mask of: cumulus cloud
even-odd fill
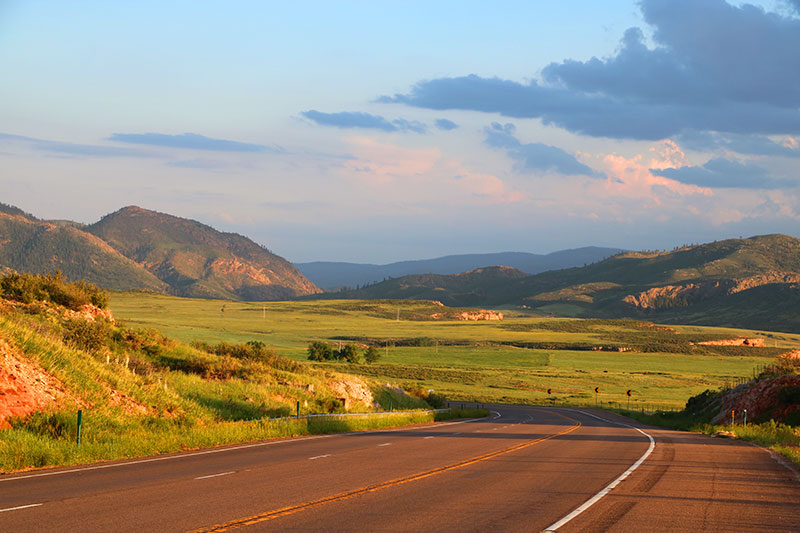
[[[379,98],[383,102],[392,102],[433,109],[461,109],[498,113],[510,117],[537,118],[576,133],[607,137],[658,140],[686,131],[714,131],[763,135],[800,133],[800,22],[797,18],[766,12],[752,5],[734,6],[722,0],[641,0],[640,5],[645,20],[652,28],[655,48],[648,48],[639,27],[625,31],[617,54],[609,58],[553,63],[542,69],[542,80],[525,83],[473,75],[423,81],[415,85],[409,93]]]
[[[33,138],[16,135],[0,133],[0,141],[21,143],[26,144],[35,150],[45,152],[60,154],[93,157],[151,157],[154,155],[140,150],[109,146],[80,144]]]
[[[112,141],[136,144],[175,148],[213,151],[236,152],[275,153],[285,153],[282,148],[275,146],[268,146],[221,139],[215,139],[192,133],[187,133],[176,135],[153,133],[136,134],[126,133],[114,133],[107,139]]]
[[[437,128],[441,130],[448,131],[456,129],[460,126],[454,122],[447,119],[440,118],[435,120],[434,124]]]
[[[605,177],[586,165],[580,162],[572,155],[556,147],[540,143],[522,143],[514,136],[515,126],[510,123],[503,125],[495,122],[485,129],[486,138],[485,143],[490,147],[506,150],[509,156],[516,161],[518,170],[525,172],[544,171],[551,171],[567,175],[585,175],[595,177]]]
[[[756,165],[723,158],[713,158],[701,166],[685,166],[677,168],[655,169],[649,169],[654,175],[661,176],[683,183],[704,187],[719,188],[772,189],[787,187],[792,184],[774,177],[766,170]]]
[[[390,121],[381,116],[363,112],[348,112],[326,113],[315,110],[310,110],[301,113],[301,115],[317,124],[345,129],[355,128],[374,129],[390,132],[403,131],[409,131],[417,133],[425,133],[427,129],[425,125],[417,121],[408,121],[404,119],[397,119]]]

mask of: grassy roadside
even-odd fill
[[[665,412],[651,414],[618,410],[618,413],[647,424],[670,429],[702,433],[710,436],[731,437],[750,442],[770,449],[788,458],[800,468],[800,428],[776,422],[772,420],[757,424],[739,424],[717,425],[699,422],[683,412]]]
[[[489,415],[486,409],[453,409],[446,411],[421,410],[388,412],[349,417],[340,415],[215,423],[207,426],[190,428],[165,421],[150,421],[149,425],[132,424],[128,427],[118,428],[112,433],[98,434],[90,412],[86,417],[80,446],[72,439],[45,440],[26,431],[12,429],[6,430],[0,443],[0,468],[3,473],[40,467],[72,465],[177,452],[193,449],[301,436],[385,429],[462,418],[479,418]],[[74,435],[77,429],[77,421],[73,421],[65,431]],[[41,424],[54,423],[43,415]]]

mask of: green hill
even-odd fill
[[[496,270],[488,269],[452,276],[411,276],[390,280],[355,291],[342,292],[337,296],[358,298],[419,297],[439,300],[450,305],[523,307],[545,314],[587,317],[643,317],[664,322],[686,323],[794,331],[800,331],[800,240],[786,235],[767,235],[741,239],[733,239],[683,248],[669,252],[627,252],[585,267],[553,271],[531,276],[498,276]],[[463,278],[473,284],[468,292],[460,282]]]
[[[358,289],[325,294],[330,298],[381,299],[405,299],[438,301],[448,306],[454,307],[483,305],[495,295],[503,293],[512,281],[524,278],[528,275],[512,267],[494,266],[452,275],[432,274],[419,274],[400,277]]]
[[[286,299],[320,292],[319,288],[308,280],[290,263],[241,235],[221,232],[198,222],[135,207],[126,207],[89,226],[69,221],[48,221],[40,220],[13,206],[0,203],[0,272],[11,270],[32,273],[43,273],[59,270],[70,280],[85,279],[102,287],[121,290],[142,289],[184,296],[256,301]]]
[[[163,292],[169,287],[142,267],[121,254],[97,237],[70,225],[52,223],[34,219],[18,210],[17,214],[0,213],[0,264],[16,271],[42,274],[59,269],[66,277],[73,280],[86,279],[104,287],[123,290],[132,289],[145,289]]]
[[[148,210],[133,206],[129,206],[106,216],[96,223],[86,227],[86,231],[98,236],[124,255],[140,264],[170,286],[176,295],[196,297],[253,300],[267,300],[284,299],[321,292],[319,288],[310,282],[289,262],[241,235],[221,232],[198,222]]]

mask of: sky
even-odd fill
[[[727,1],[723,0],[585,0],[482,2],[442,1],[148,2],[0,0],[0,200],[43,218],[91,223],[124,206],[134,205],[201,221],[221,230],[241,233],[294,262],[321,260],[380,263],[464,253],[519,251],[542,253],[584,246],[657,249],[772,232],[800,236],[800,0]]]

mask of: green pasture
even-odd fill
[[[681,407],[690,396],[749,377],[760,366],[770,363],[779,352],[800,347],[800,335],[696,326],[659,327],[641,321],[544,318],[512,311],[501,321],[472,322],[437,316],[449,309],[427,302],[401,301],[308,301],[253,303],[180,298],[146,293],[114,292],[109,306],[116,317],[131,326],[157,329],[166,335],[183,341],[232,342],[261,341],[274,348],[279,354],[304,361],[308,344],[319,339],[335,345],[349,343],[378,346],[382,356],[377,364],[314,363],[319,366],[372,377],[388,383],[434,390],[456,400],[593,405],[596,400],[606,406],[627,407],[626,390],[632,389],[631,408],[650,410]],[[695,342],[738,337],[764,337],[768,348],[698,346]],[[632,351],[611,351],[621,347]],[[591,351],[593,345],[604,350]],[[595,398],[594,387],[601,389]]]

